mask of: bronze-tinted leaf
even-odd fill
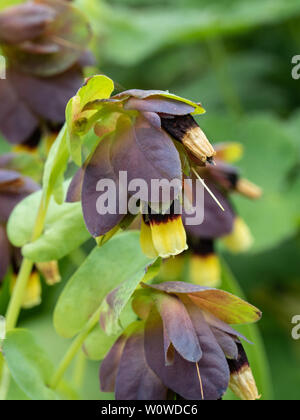
[[[190,299],[199,307],[211,313],[217,318],[228,324],[234,324],[232,325],[252,323],[258,321],[261,317],[261,312],[255,307],[236,296],[222,290],[212,289],[196,285],[183,282],[168,282],[154,285],[149,285],[143,284],[144,287],[149,287],[169,293],[181,295],[182,294],[187,294]]]
[[[15,87],[9,71],[7,71],[7,77],[5,80],[1,80],[0,87],[0,130],[4,137],[12,143],[14,144],[18,144],[23,142],[32,135],[38,125],[38,118],[20,97],[18,92]]]
[[[116,394],[116,400],[165,400],[167,396],[167,390],[159,378],[149,367],[146,361],[144,351],[144,336],[143,332],[136,332],[128,338],[123,351],[117,375],[115,392]]]
[[[81,201],[81,198],[82,188],[85,171],[83,168],[79,168],[75,175],[73,177],[68,189],[66,200],[66,202],[71,202],[69,203]]]
[[[0,13],[0,42],[3,42],[11,44],[17,44],[34,39],[42,35],[46,27],[55,17],[55,10],[47,5],[39,4],[35,4],[30,2],[16,6],[10,7]]]
[[[86,168],[83,182],[82,193],[82,203],[84,219],[88,229],[92,236],[97,237],[105,234],[118,224],[123,218],[125,214],[119,214],[119,200],[113,201],[116,206],[115,210],[115,214],[109,213],[104,215],[100,215],[97,210],[97,201],[104,193],[97,191],[97,184],[102,180],[107,179],[112,181],[116,187],[116,197],[118,197],[119,191],[119,186],[112,168],[109,155],[110,143],[111,139],[108,137],[101,141],[92,158]]]
[[[147,201],[151,201],[151,181],[156,179],[181,180],[182,175],[179,155],[172,141],[164,131],[154,128],[144,117],[140,116],[136,121],[135,124],[122,120],[118,127],[114,142],[111,151],[111,160],[116,176],[122,171],[127,171],[128,183],[133,180],[139,179],[145,181],[148,187],[148,192],[141,192],[140,199]],[[174,195],[178,195],[179,191],[177,187],[174,192]]]
[[[163,329],[163,325],[157,310],[153,310],[146,324],[145,335],[145,353],[148,364],[161,379],[164,384],[170,389],[178,394],[182,397],[189,400],[202,400],[202,396],[201,387],[197,370],[196,363],[189,362],[184,359],[175,351],[173,364],[169,366],[165,366]],[[229,379],[229,370],[224,356],[208,326],[203,323],[199,335],[203,352],[203,356],[200,362],[198,362],[201,377],[204,399],[211,400],[216,400],[222,397],[227,388]]]
[[[10,245],[6,234],[6,230],[4,226],[0,225],[0,256],[1,254],[0,263],[0,285],[7,271],[9,265],[10,259]]]
[[[200,360],[202,356],[202,353],[198,338],[194,329],[194,327],[190,319],[187,311],[183,303],[176,296],[172,296],[165,294],[156,294],[154,297],[158,310],[163,320],[164,330],[178,353],[185,359],[191,362],[196,362]]]
[[[100,371],[100,386],[102,392],[114,392],[116,383],[116,379],[120,361],[124,348],[126,343],[127,337],[126,335],[122,335],[115,343],[101,364]]]
[[[204,193],[204,202],[196,203],[196,193],[195,180],[193,180],[193,198],[192,203],[194,207],[199,206],[204,206],[204,219],[201,225],[192,225],[185,223],[187,217],[193,217],[193,215],[183,213],[183,219],[187,233],[193,236],[201,238],[208,238],[212,239],[221,237],[227,235],[232,232],[235,215],[233,208],[227,198],[211,183],[206,181],[207,185],[222,205],[225,211],[222,210],[208,192],[206,189]],[[196,214],[196,210],[194,214]]]
[[[236,341],[233,337],[226,333],[216,328],[211,328],[212,331],[215,338],[227,359],[236,360],[238,356],[238,349]]]
[[[128,100],[124,105],[124,109],[129,110],[137,110],[141,112],[150,112],[167,114],[172,115],[186,115],[193,112],[194,108],[186,103],[171,99],[169,99],[157,96],[153,96],[145,99],[138,99],[133,97]]]

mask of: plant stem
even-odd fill
[[[6,331],[10,331],[16,327],[21,309],[26,288],[30,274],[34,265],[34,261],[24,258],[22,262],[8,307],[6,315]],[[32,243],[39,238],[43,231],[49,203],[49,198],[46,199],[42,196],[32,236]],[[2,369],[0,369],[0,388],[1,398],[4,399],[7,394],[9,383],[9,371],[5,363],[5,361],[0,359],[0,365],[2,365]]]
[[[8,390],[10,381],[10,377],[9,370],[6,364],[4,362],[2,372],[2,379],[0,389],[0,401],[2,401],[6,400]]]
[[[84,379],[85,370],[86,366],[87,359],[83,351],[81,350],[80,350],[77,356],[73,375],[73,383],[75,387],[79,390],[82,386]]]
[[[70,364],[87,337],[90,332],[98,322],[100,316],[101,308],[99,308],[90,319],[80,333],[75,339],[67,351],[65,355],[61,361],[57,370],[54,374],[49,384],[52,389],[55,390],[65,373]]]
[[[15,328],[20,312],[29,277],[31,273],[34,263],[33,261],[28,259],[24,258],[22,262],[21,266],[12,295],[11,297],[6,315],[6,330],[8,331]],[[44,228],[45,220],[49,202],[49,200],[44,200],[44,197],[42,197],[32,237],[32,242],[34,242],[41,234]]]
[[[13,292],[8,308],[6,316],[6,327],[7,331],[12,330],[16,325],[19,315],[23,301],[23,299],[29,277],[31,273],[34,263],[32,261],[25,258],[22,263]]]

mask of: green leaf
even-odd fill
[[[44,197],[49,198],[53,193],[57,202],[58,203],[62,203],[63,199],[62,192],[62,185],[64,181],[64,174],[67,168],[69,157],[69,152],[67,144],[67,129],[65,125],[60,132],[54,143],[51,148],[45,166],[43,180],[43,185]]]
[[[59,398],[55,392],[49,389],[47,385],[54,371],[54,369],[46,354],[43,349],[38,346],[33,337],[27,330],[16,330],[18,329],[8,332],[3,347],[5,359],[13,378],[22,391],[32,400],[58,400]]]
[[[85,353],[89,359],[97,361],[99,360],[103,360],[108,352],[111,348],[114,343],[125,329],[136,320],[136,315],[133,311],[131,306],[131,302],[129,302],[121,313],[119,322],[121,330],[119,334],[111,335],[107,335],[100,326],[100,324],[96,325],[89,335],[84,344],[83,348]]]
[[[69,281],[58,301],[54,314],[54,322],[57,332],[64,337],[72,337],[76,334],[81,331],[93,314],[98,311],[104,299],[112,290],[121,285],[126,285],[127,280],[131,288],[137,285],[145,273],[147,266],[153,262],[142,253],[139,241],[139,232],[130,231],[122,233],[113,238],[102,247],[94,249],[85,261]],[[127,287],[123,286],[124,293],[127,293]]]
[[[114,89],[114,84],[112,80],[103,75],[97,75],[88,79],[86,83],[68,103],[66,109],[66,118],[68,130],[67,143],[70,154],[75,163],[81,167],[82,159],[81,153],[82,143],[81,135],[86,134],[91,127],[92,121],[88,120],[95,114],[95,111],[88,111],[83,112],[85,105],[91,101],[105,99],[109,98]]]
[[[231,0],[223,1],[215,0],[177,1],[176,6],[173,1],[163,7],[159,5],[148,7],[147,12],[139,6],[134,8],[124,7],[124,2],[111,8],[100,3],[96,3],[92,0],[79,0],[79,5],[88,10],[91,17],[93,29],[96,35],[101,39],[106,35],[106,41],[101,49],[101,57],[105,56],[107,60],[126,66],[135,65],[164,48],[189,42],[225,35],[231,35],[235,32],[240,33],[268,23],[273,23],[297,16],[300,12],[300,5],[298,0],[266,0],[262,1],[258,0]]]
[[[24,3],[24,0],[3,0],[1,1],[0,10],[4,9],[8,7],[14,6],[19,4]]]
[[[44,232],[35,242],[31,243],[31,239],[39,204],[43,193],[40,191],[26,198],[15,208],[8,222],[7,230],[10,241],[17,247],[23,247],[22,253],[25,257],[37,262],[45,262],[54,260],[58,260],[69,254],[87,240],[89,239],[90,235],[86,228],[82,214],[81,203],[65,203],[60,205],[56,204],[53,198],[51,199],[47,214]],[[66,182],[65,189],[68,185]]]
[[[236,326],[235,328],[254,344],[253,345],[243,342],[243,345],[245,349],[257,383],[258,390],[262,395],[262,400],[271,400],[273,396],[272,382],[270,376],[269,366],[263,342],[257,325],[254,324],[250,325]],[[222,281],[221,288],[242,298],[243,299],[245,298],[241,289],[226,263],[222,260]]]

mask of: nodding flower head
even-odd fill
[[[140,320],[131,325],[117,341],[101,364],[100,381],[102,391],[109,392],[115,391],[116,399],[131,400],[143,400],[166,399],[171,395],[177,395],[177,398],[191,400],[218,400],[224,395],[231,381],[231,366],[239,361],[242,336],[227,324],[249,323],[257,321],[261,315],[257,309],[236,297],[220,290],[206,288],[181,282],[169,282],[151,286],[144,285],[144,289],[136,292],[132,305]],[[235,392],[241,397],[240,387],[236,384]]]
[[[135,201],[150,208],[170,209],[177,200],[181,201],[184,177],[180,154],[177,148],[179,140],[187,149],[183,151],[188,160],[190,152],[201,153],[203,165],[214,156],[214,150],[191,115],[204,113],[201,105],[178,97],[167,92],[155,91],[129,90],[107,99],[94,100],[84,106],[82,113],[100,109],[105,117],[94,125],[95,133],[102,138],[97,148],[93,151],[83,166],[74,177],[69,189],[67,201],[81,200],[86,224],[92,236],[97,237],[105,235],[120,224],[129,211],[129,204],[133,202],[136,196],[129,187],[139,181],[147,188],[139,190],[139,198]],[[169,215],[163,210],[143,215],[141,243],[146,255],[167,257],[178,254],[186,249],[186,237],[181,216],[171,211]],[[168,197],[160,193],[153,199],[153,181],[172,183],[173,186]],[[110,197],[107,191],[101,194],[105,180],[109,180],[114,187]],[[110,202],[112,211],[98,211],[105,201]],[[179,132],[171,130],[171,120],[176,127],[181,120]],[[125,198],[125,205],[120,203],[120,197]],[[121,174],[125,174],[126,180],[120,178]]]
[[[69,1],[37,0],[4,9],[0,14],[0,45],[7,64],[5,80],[1,80],[0,87],[0,130],[5,139],[13,144],[21,144],[52,131],[53,125],[63,125],[65,118],[65,107],[69,98],[73,96],[83,83],[83,68],[94,63],[93,57],[86,49],[91,36],[91,31],[84,16]],[[16,112],[10,112],[13,108]]]

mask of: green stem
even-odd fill
[[[11,297],[6,315],[6,330],[8,331],[15,328],[21,309],[26,288],[30,274],[31,274],[34,263],[33,261],[28,259],[24,258],[19,272],[13,292]],[[32,237],[32,243],[42,234],[44,228],[45,220],[49,202],[49,200],[44,200],[44,197],[42,197]]]
[[[6,400],[7,395],[9,387],[10,379],[9,369],[8,368],[6,364],[4,362],[2,372],[2,379],[0,389],[0,401],[2,401]]]
[[[16,327],[22,305],[27,284],[34,265],[34,262],[26,258],[24,258],[22,262],[8,307],[6,315],[6,331],[10,331]],[[39,238],[43,231],[50,198],[44,199],[43,195],[42,197],[34,228],[32,236],[32,243]],[[0,369],[0,389],[2,398],[7,394],[9,383],[9,372],[4,361],[0,359],[0,365],[2,365],[2,369]]]
[[[6,316],[6,327],[7,331],[12,330],[16,325],[18,319],[27,285],[29,276],[30,276],[34,263],[32,261],[25,258],[22,263],[13,292],[8,308]]]
[[[81,349],[77,356],[73,375],[73,383],[75,387],[79,390],[82,386],[84,379],[85,370],[87,361],[87,359],[83,351]]]
[[[50,388],[55,390],[59,384],[71,362],[81,347],[90,332],[98,322],[100,316],[101,308],[99,308],[90,319],[80,333],[75,339],[67,351],[65,355],[60,363],[58,368],[54,374],[50,382]]]

